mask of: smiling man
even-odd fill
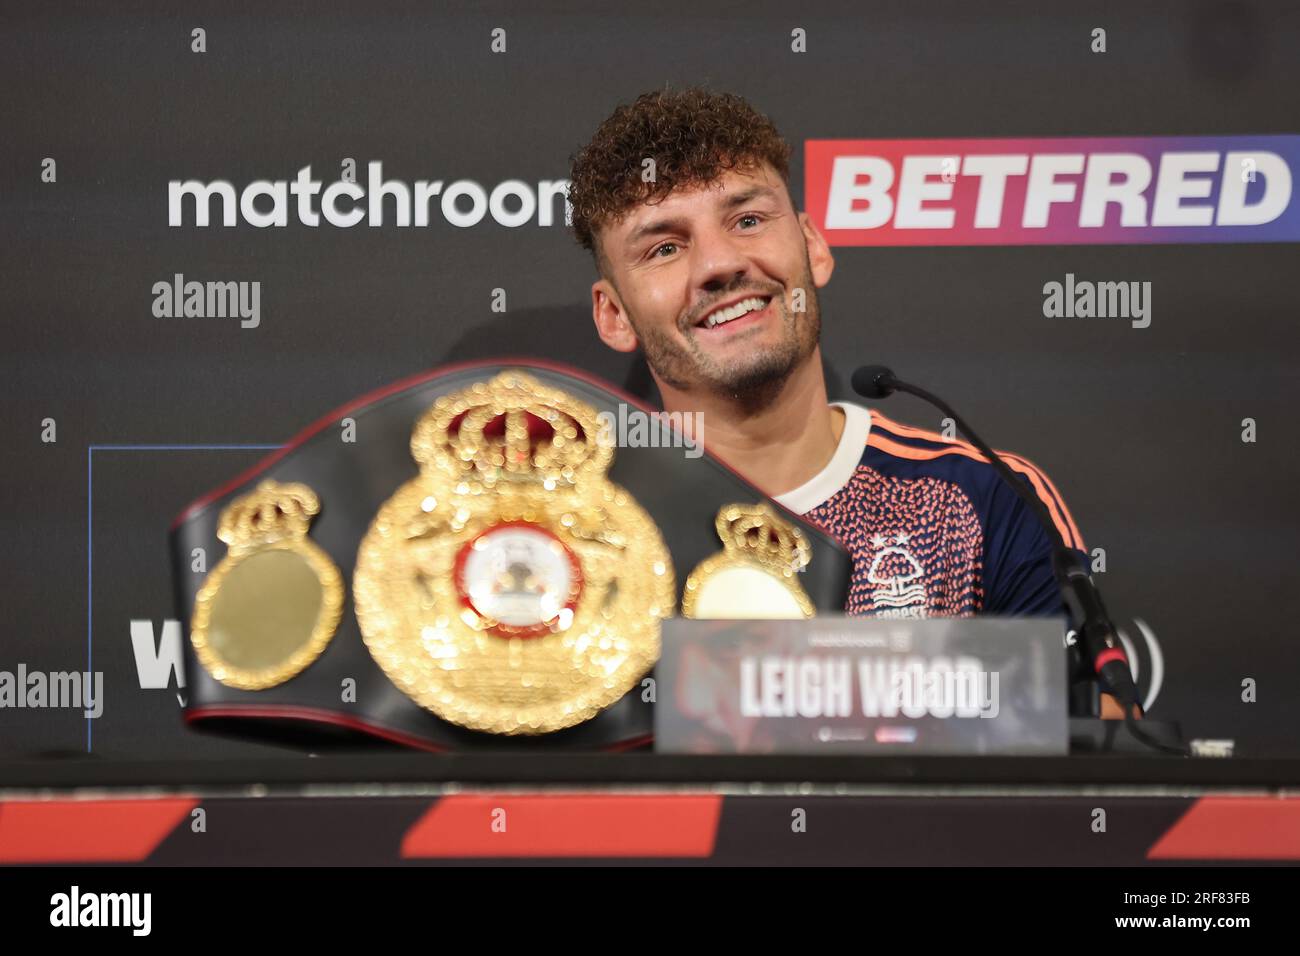
[[[1032,513],[971,445],[897,423],[854,403],[828,403],[819,343],[821,322],[817,291],[830,280],[835,264],[826,241],[793,202],[788,186],[790,148],[768,119],[736,95],[688,90],[649,93],[613,112],[573,161],[570,195],[575,235],[593,254],[601,277],[592,285],[593,316],[598,335],[609,347],[627,353],[641,348],[669,412],[702,412],[706,448],[786,507],[838,536],[855,560],[846,612],[891,617],[1064,614],[1050,562],[1050,543]],[[1045,475],[1025,459],[1008,455],[1009,464],[1042,498],[1067,543],[1082,551],[1084,544],[1060,496]]]

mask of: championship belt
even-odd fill
[[[381,740],[431,750],[527,746],[565,749],[620,748],[645,743],[652,733],[653,673],[665,617],[790,617],[842,611],[852,561],[834,539],[785,512],[708,454],[687,456],[668,423],[629,397],[576,371],[525,359],[457,366],[364,397],[318,423],[231,484],[191,505],[172,528],[172,559],[181,617],[190,624],[186,645],[187,721],[204,728],[319,748],[333,741]],[[604,425],[630,413],[650,419],[654,439],[617,448]],[[195,548],[221,557],[207,574],[190,570]],[[348,418],[352,440],[341,440],[339,424]]]

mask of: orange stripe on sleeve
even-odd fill
[[[912,460],[924,461],[955,454],[988,464],[987,458],[967,443],[958,441],[948,442],[948,447],[937,449],[919,449],[900,444],[883,437],[874,428],[868,437],[867,444],[895,456]],[[1070,526],[1062,519],[1060,511],[1052,500],[1050,494],[1032,469],[1028,469],[1014,460],[1011,455],[1010,466],[1015,471],[1027,477],[1047,509],[1055,526],[1065,541],[1070,542],[1074,540]]]
[[[1071,530],[1071,536],[1067,536],[1067,542],[1081,551],[1085,550],[1084,540],[1061,494],[1054,484],[1043,470],[1029,460],[1021,456],[1000,451],[999,453],[1012,460],[1016,461],[1033,470],[1052,495],[1057,507]]]
[[[1067,543],[1080,550],[1085,550],[1083,538],[1058,489],[1042,469],[1023,456],[1000,449],[994,449],[1000,456],[1031,470],[1039,481],[1029,476],[1041,498],[1050,510],[1059,527],[1062,522],[1069,527],[1070,534],[1062,534]],[[886,429],[904,435],[951,446],[959,446],[977,455],[979,460],[987,461],[977,448],[964,439],[947,437],[939,433],[895,422],[872,409],[873,422],[878,422]],[[1044,493],[1044,489],[1050,490],[1050,496]]]

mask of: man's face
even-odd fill
[[[827,244],[803,214],[795,212],[781,177],[766,164],[749,171],[730,170],[708,185],[671,192],[663,201],[637,206],[624,218],[601,229],[598,237],[606,276],[593,285],[593,315],[603,342],[622,352],[643,348],[648,364],[662,383],[683,391],[708,391],[742,397],[768,392],[815,352],[821,326],[815,289],[827,283],[834,265]]]

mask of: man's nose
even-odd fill
[[[726,231],[717,228],[697,235],[693,250],[693,268],[692,285],[696,288],[711,292],[726,288],[749,272],[752,266],[749,258]]]

